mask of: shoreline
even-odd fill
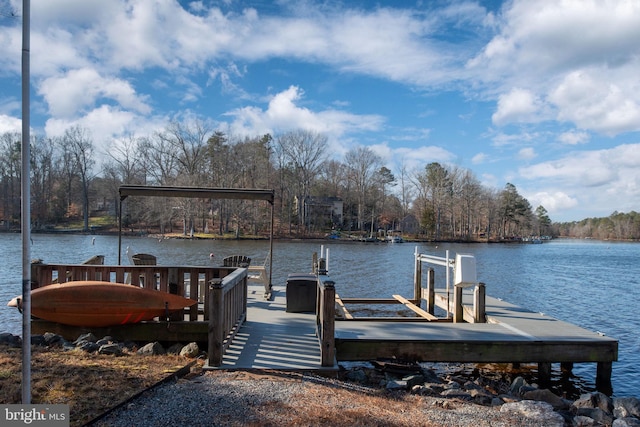
[[[155,232],[135,231],[122,232],[122,236],[131,237],[146,237],[158,239],[201,240],[245,241],[269,241],[269,236],[243,236],[237,237],[233,236],[199,233],[195,233],[193,237],[179,233],[171,233],[163,234]],[[532,244],[531,242],[520,239],[472,239],[468,240],[460,239],[421,239],[404,237],[404,243],[452,243],[475,244]],[[390,243],[382,240],[378,240],[371,242],[364,241],[352,238],[334,238],[318,236],[274,236],[274,241],[307,241],[349,243]],[[116,236],[120,233],[116,230],[97,230],[84,231],[80,229],[60,229],[56,230],[31,230],[32,234],[112,236]],[[605,242],[640,243],[640,239],[601,239],[586,237],[557,236],[543,241],[558,240],[581,240]],[[13,234],[20,234],[21,230],[12,230],[0,229],[0,233]]]
[[[44,341],[32,345],[40,359],[36,375],[43,375],[48,389],[58,389],[47,399],[35,403],[70,403],[73,425],[90,425],[95,426],[164,425],[186,416],[192,426],[211,425],[212,417],[226,425],[244,425],[250,419],[249,425],[322,425],[328,423],[338,426],[357,425],[380,425],[382,417],[388,425],[409,426],[420,415],[429,426],[459,425],[550,426],[587,425],[588,419],[608,425],[619,419],[622,426],[640,422],[640,400],[633,397],[610,398],[598,392],[583,393],[576,399],[568,399],[541,388],[517,375],[511,382],[502,377],[478,374],[473,380],[454,372],[438,372],[434,369],[396,361],[341,363],[337,375],[329,377],[307,372],[290,372],[277,370],[203,371],[198,350],[187,357],[172,356],[158,344],[108,343],[111,349],[121,348],[122,353],[92,352],[79,348],[93,339],[80,336],[73,346],[54,334],[47,335]],[[106,383],[77,380],[90,374],[105,375],[101,370],[107,363],[117,378],[127,378],[128,383],[115,379]],[[182,367],[159,371],[153,379],[137,380],[147,377],[150,365],[176,366],[177,361]],[[0,348],[0,357],[12,353],[13,363],[21,351],[11,351],[11,345],[4,343]],[[97,412],[92,400],[101,395],[103,406]],[[49,370],[62,369],[57,377],[49,375]],[[76,387],[84,387],[82,393],[67,391]],[[154,349],[143,355],[141,348]],[[141,384],[132,390],[131,382]],[[126,387],[128,391],[125,395],[120,387]],[[9,403],[4,395],[1,403]],[[345,398],[336,402],[336,395]]]

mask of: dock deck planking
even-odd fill
[[[551,317],[530,311],[498,299],[487,297],[487,323],[412,322],[337,320],[335,326],[337,361],[368,360],[387,357],[406,357],[416,360],[440,362],[552,363],[573,362],[611,362],[617,360],[617,340],[599,334]],[[275,369],[320,370],[320,352],[313,313],[287,313],[284,289],[274,286],[273,301],[262,300],[261,289],[250,288],[247,319],[224,357],[223,365],[219,369]]]
[[[339,359],[346,358],[366,359],[373,356],[374,346],[379,357],[397,357],[403,346],[408,350],[404,354],[419,357],[424,361],[458,362],[609,362],[617,360],[617,340],[540,313],[533,312],[495,298],[486,297],[487,323],[374,322],[356,321],[337,321],[335,330],[336,344]],[[446,295],[443,290],[438,290],[436,299],[446,304]],[[464,304],[471,304],[472,296],[464,294]]]
[[[318,371],[334,369],[321,366],[320,344],[316,334],[316,317],[314,313],[296,313],[286,312],[286,299],[284,287],[273,286],[272,297],[269,301],[263,298],[264,288],[250,285],[247,306],[247,318],[224,355],[222,365],[218,367],[205,366],[205,369],[217,370],[232,369],[270,369],[300,371],[309,370]]]
[[[596,386],[600,391],[610,392],[612,362],[618,358],[618,344],[617,340],[543,314],[530,311],[496,298],[486,297],[486,323],[420,322],[376,322],[352,320],[336,321],[335,330],[336,350],[339,360],[371,360],[377,358],[392,358],[428,362],[515,363],[538,363],[541,381],[547,381],[552,363],[596,362],[597,366]],[[436,293],[436,304],[446,307],[447,298],[445,292],[439,289]],[[464,304],[471,304],[472,296],[463,294]]]

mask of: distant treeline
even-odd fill
[[[553,234],[552,223],[543,205],[533,208],[510,182],[501,189],[487,188],[468,170],[431,161],[410,170],[403,164],[394,172],[384,166],[383,159],[369,147],[358,146],[347,151],[341,159],[330,156],[326,135],[303,130],[296,130],[273,136],[269,134],[239,138],[211,128],[201,119],[170,123],[162,130],[147,136],[112,141],[108,153],[99,153],[87,129],[76,126],[70,128],[60,137],[50,138],[34,135],[31,141],[31,208],[33,229],[47,230],[72,222],[87,231],[94,225],[88,220],[97,216],[116,218],[120,213],[118,188],[121,184],[273,189],[275,193],[274,213],[277,236],[318,236],[331,233],[368,235],[398,229],[408,236],[437,240],[513,240],[521,237]],[[157,230],[161,232],[263,234],[269,230],[270,212],[265,203],[236,200],[163,200],[128,198],[121,216],[128,230]],[[0,134],[0,228],[14,229],[20,221],[21,134],[17,133]],[[614,220],[615,225],[606,231],[615,234],[619,222]]]
[[[559,223],[553,223],[554,234],[565,237],[580,238],[590,238],[602,240],[640,240],[640,214],[634,211],[627,213],[623,213],[615,212],[608,217],[598,218],[589,218],[578,221]]]

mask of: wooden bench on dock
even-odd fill
[[[223,267],[235,267],[248,268],[251,263],[251,258],[244,255],[233,255],[223,258]]]

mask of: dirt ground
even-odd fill
[[[198,410],[212,407],[196,399],[216,400],[216,424],[233,426],[258,425],[298,426],[307,425],[410,427],[416,425],[431,426],[464,426],[473,425],[477,427],[540,426],[539,422],[518,415],[501,413],[499,408],[482,406],[456,399],[423,397],[405,393],[390,393],[373,385],[380,380],[373,375],[370,386],[364,387],[343,379],[306,381],[303,388],[290,387],[290,383],[302,383],[300,375],[262,372],[203,372],[204,360],[187,358],[173,355],[145,356],[132,352],[122,356],[91,354],[83,351],[33,346],[32,351],[31,376],[31,404],[68,404],[70,408],[70,426],[83,426],[115,409],[120,408],[99,421],[97,425],[116,426],[113,416],[122,425],[173,425],[174,413],[156,422],[144,424],[144,417],[152,413],[164,414],[161,410],[147,411],[145,405],[158,405],[153,396],[157,393],[171,393],[164,401],[195,402]],[[0,345],[0,404],[21,403],[22,356],[21,349]],[[185,425],[211,425],[210,420],[190,418]],[[241,404],[245,400],[255,399],[256,394],[266,396],[266,402]],[[151,388],[152,392],[141,394],[142,400],[131,403],[130,399]],[[175,392],[190,396],[187,400],[173,399]],[[152,387],[165,380],[171,380],[167,387]],[[131,422],[121,419],[123,412],[133,417]],[[192,418],[198,412],[194,409],[186,414]],[[247,423],[248,415],[253,416],[253,422]],[[229,404],[222,405],[226,395]],[[180,405],[180,413],[185,412]]]
[[[153,356],[143,356],[132,352],[121,356],[90,354],[80,350],[67,351],[33,346],[31,369],[31,404],[69,404],[70,410],[71,426],[83,425],[110,409],[163,380],[177,374],[198,375],[204,362],[173,355]],[[21,403],[22,391],[22,352],[20,348],[13,348],[0,345],[0,404],[14,404]]]

